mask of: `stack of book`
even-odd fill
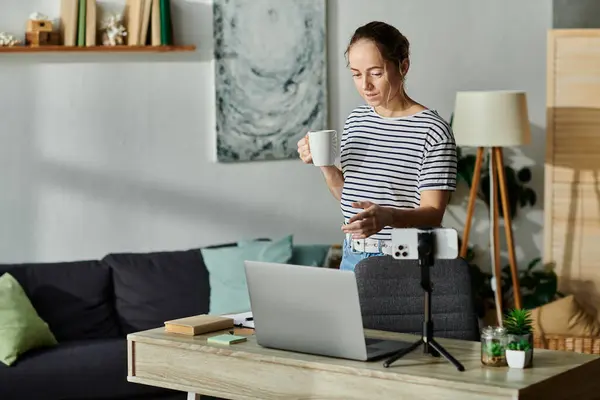
[[[127,0],[125,14],[125,21],[128,34],[127,37],[127,44],[131,46],[152,45],[152,46],[169,45],[173,45],[173,31],[171,13],[170,0]]]
[[[130,46],[150,46],[173,45],[173,31],[170,0],[126,0],[125,8],[122,14],[123,18],[123,24],[127,31],[126,44]],[[96,0],[61,0],[60,27],[63,46],[95,46],[99,44],[98,13]]]
[[[95,46],[97,39],[97,29],[96,25],[97,13],[96,0],[61,0],[60,21],[60,35],[64,46]]]
[[[181,318],[164,322],[166,332],[194,336],[206,333],[228,329],[232,329],[234,326],[234,320],[231,318],[220,316],[204,314],[200,315]]]

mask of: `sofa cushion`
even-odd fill
[[[236,247],[216,248],[205,248],[200,250],[209,272],[211,291],[209,313],[217,315],[250,311],[250,303],[244,267],[245,260],[281,263],[288,263],[292,256],[293,240],[292,234],[278,240],[272,241],[254,241],[242,243]]]
[[[57,341],[45,321],[40,318],[21,286],[10,273],[4,273],[0,278],[0,361],[9,367],[21,356],[28,351],[38,348],[56,345]]]
[[[122,328],[127,333],[155,328],[164,326],[164,321],[195,315],[208,313],[210,290],[208,274],[199,250],[193,250],[144,253],[117,253],[108,255],[101,261],[112,268],[116,300],[116,308]]]
[[[291,260],[289,260],[289,264],[307,266],[311,266],[322,267],[326,266],[328,254],[332,246],[328,244],[293,244]],[[245,239],[237,242],[238,247],[242,247],[260,241],[273,241],[270,239]]]
[[[569,295],[538,307],[531,310],[532,325],[534,329],[534,333],[539,336],[550,335],[556,335],[578,337],[596,337],[600,335],[600,323],[596,320],[595,315],[588,314],[574,295]]]
[[[127,382],[127,343],[125,339],[101,339],[66,342],[49,349],[33,351],[17,361],[12,367],[0,367],[0,399],[40,399],[49,400],[129,398],[140,395],[167,393],[166,390],[150,386]]]
[[[117,337],[121,335],[113,304],[113,293],[110,276],[110,269],[97,261],[77,261],[74,262],[38,263],[26,264],[0,265],[0,275],[5,272],[10,272],[21,285],[41,318],[46,321],[59,342],[67,340]]]
[[[313,266],[324,267],[326,263],[328,254],[331,247],[331,245],[319,244],[301,244],[297,245],[294,245],[292,257],[289,264],[308,266]]]

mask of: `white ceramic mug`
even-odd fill
[[[319,131],[310,131],[308,135],[309,144],[314,166],[330,166],[334,165],[338,154],[338,141],[337,132],[334,130],[323,130]]]

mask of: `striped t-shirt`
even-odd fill
[[[420,204],[420,193],[424,190],[456,190],[457,160],[456,146],[451,127],[436,111],[427,109],[410,116],[400,117],[383,117],[376,113],[371,106],[364,105],[354,109],[347,119],[342,134],[340,159],[344,182],[341,198],[341,210],[345,221],[363,210],[352,208],[351,203],[358,201],[369,201],[381,206],[408,209],[417,208]],[[392,228],[386,227],[370,237],[373,239],[390,240]]]

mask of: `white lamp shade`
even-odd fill
[[[531,142],[531,134],[528,116],[526,93],[517,91],[464,91],[457,92],[452,127],[457,145],[461,146],[484,147],[505,147],[525,145]]]

